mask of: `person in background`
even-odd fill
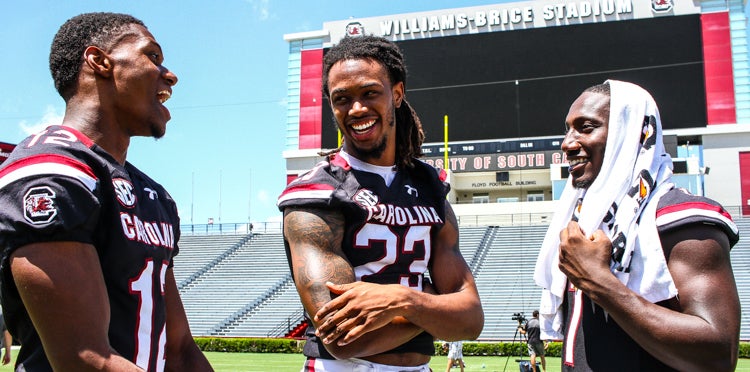
[[[566,134],[561,147],[570,165],[570,178],[560,199],[560,208],[553,218],[541,249],[534,276],[543,293],[540,310],[542,339],[563,339],[562,371],[654,371],[658,370],[711,371],[733,371],[736,365],[739,345],[740,304],[730,261],[730,249],[739,239],[737,227],[726,210],[716,202],[675,187],[672,177],[672,162],[663,145],[661,119],[655,102],[647,91],[632,83],[610,80],[602,84],[586,89],[572,104],[565,120]]]
[[[164,104],[170,97],[178,77],[164,66],[163,49],[143,23],[130,15],[110,13],[85,13],[67,20],[55,35],[50,52],[50,68],[55,86],[67,105],[63,121],[21,141],[0,169],[0,246],[4,250],[1,268],[2,302],[7,327],[22,345],[16,359],[17,371],[78,371],[89,370],[118,371],[210,371],[209,363],[192,338],[173,272],[173,258],[179,253],[179,219],[175,202],[162,186],[125,160],[132,136],[163,137],[170,114]]]
[[[2,334],[2,338],[0,338],[0,348],[4,348],[4,352],[2,356],[2,364],[5,365],[9,364],[11,360],[11,353],[12,337],[7,329],[2,313],[0,313],[0,327]]]
[[[456,367],[460,368],[460,371],[463,372],[465,367],[462,350],[463,348],[463,341],[455,341],[447,343],[448,347],[447,357],[448,361],[446,369],[446,372],[450,372],[450,368]]]
[[[434,339],[453,340],[475,339],[481,331],[485,320],[473,276],[459,250],[457,220],[446,198],[449,189],[444,173],[418,160],[424,135],[418,117],[405,98],[406,71],[402,55],[396,44],[380,36],[346,37],[326,52],[323,63],[323,91],[329,100],[337,125],[344,138],[342,147],[327,154],[324,160],[289,184],[278,199],[278,206],[284,212],[283,233],[290,266],[301,300],[312,324],[304,350],[307,359],[303,371],[430,371],[429,361],[434,352]],[[430,282],[424,277],[429,270]]]
[[[532,313],[532,318],[527,321],[525,325],[519,327],[518,329],[520,333],[526,335],[528,352],[530,357],[530,362],[532,371],[537,372],[536,365],[536,359],[538,355],[540,357],[543,371],[546,371],[545,346],[544,342],[540,339],[540,334],[539,311],[535,309]]]

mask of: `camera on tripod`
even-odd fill
[[[523,312],[518,312],[520,313],[513,313],[512,320],[514,320],[518,322],[519,324],[519,326],[525,324],[527,321],[526,317],[525,317]]]

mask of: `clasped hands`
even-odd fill
[[[345,346],[367,333],[385,326],[391,323],[409,323],[405,318],[406,309],[409,304],[409,292],[413,290],[399,284],[391,284],[387,285],[363,282],[356,282],[345,284],[336,284],[328,282],[326,284],[331,293],[338,296],[327,303],[314,315],[314,321],[319,325],[315,333],[324,343],[329,344],[336,342],[340,346]]]

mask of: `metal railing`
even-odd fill
[[[535,213],[518,213],[465,215],[457,216],[459,226],[471,227],[472,226],[513,226],[536,225],[545,225],[549,224],[555,211]],[[272,233],[282,233],[282,222],[257,222],[255,223],[236,223],[180,225],[182,235],[205,235],[228,234],[247,234],[251,232],[255,234]],[[750,207],[746,208],[745,215],[743,216],[742,206],[723,206],[733,218],[750,218]]]
[[[285,321],[280,323],[270,331],[267,333],[267,337],[282,337],[293,330],[297,326],[304,320],[304,309],[300,308],[288,317]]]
[[[218,235],[247,234],[251,233],[255,234],[272,233],[281,233],[281,222],[255,222],[253,223],[231,223],[209,224],[184,224],[180,226],[181,234],[186,235]]]

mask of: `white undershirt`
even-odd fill
[[[381,176],[385,182],[386,186],[390,186],[397,172],[397,168],[395,165],[391,166],[381,166],[375,165],[362,161],[347,153],[342,149],[339,153],[342,157],[353,169],[376,174]]]

